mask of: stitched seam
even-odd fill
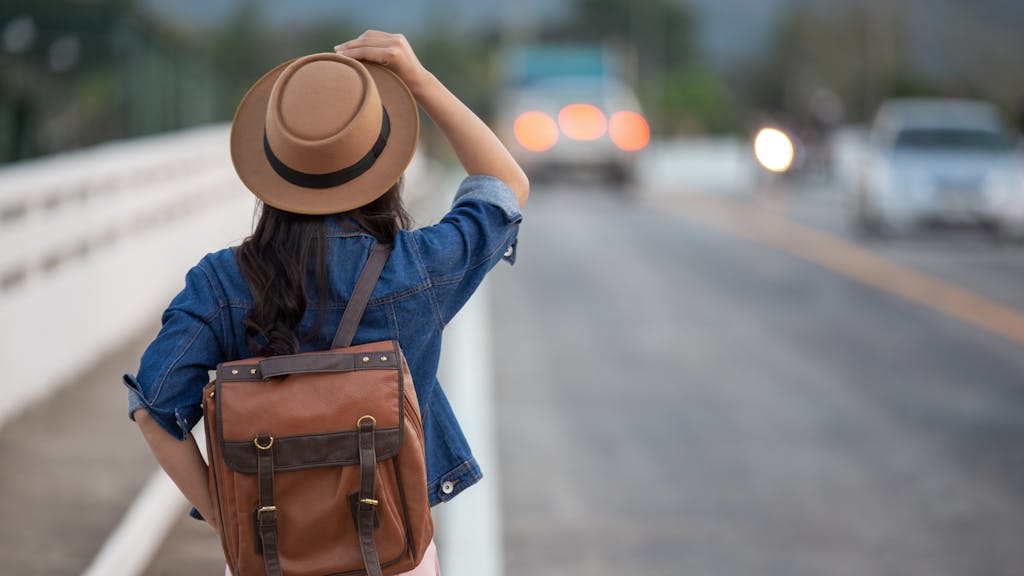
[[[201,331],[207,325],[204,318],[192,331],[186,343],[182,344],[174,360],[167,365],[157,380],[157,384],[154,391],[153,398],[150,403],[155,405],[171,370],[184,356],[198,337]],[[213,313],[219,315],[219,309]]]
[[[392,323],[393,336],[393,340],[400,341],[400,328],[395,309],[394,303],[389,303],[388,308],[389,314],[388,314],[390,322]]]
[[[496,244],[493,250],[474,264],[471,264],[466,271],[475,269],[488,262],[499,252],[503,252],[503,248],[508,241],[512,234],[517,229],[513,226],[519,226],[510,224],[507,228],[505,233],[502,237],[502,241]]]
[[[195,328],[188,339],[186,343],[183,343],[173,361],[168,364],[158,378],[151,403],[155,404],[159,398],[171,370],[184,356],[198,337],[201,331],[205,327],[210,328],[214,335],[215,340],[217,340],[215,331],[209,325],[221,312],[221,307],[219,306],[214,310],[205,316],[197,316],[190,314],[189,315],[199,319],[200,323]],[[204,277],[210,286],[210,290],[215,290],[208,275],[201,265],[196,267],[202,272]],[[220,346],[219,340],[217,345]]]
[[[496,254],[503,251],[503,249],[517,229],[516,227],[510,227],[503,237],[501,242],[497,243],[494,249],[474,262],[474,261],[458,275],[438,278],[433,281],[433,285],[446,285],[461,282],[467,273],[476,269],[483,265],[487,264]]]
[[[452,203],[452,209],[464,203],[473,202],[480,202],[495,208],[499,210],[508,224],[516,224],[522,221],[522,214],[517,210],[513,214],[502,205],[492,201],[492,199],[487,197],[490,193],[489,192],[479,193],[469,192],[459,197]]]
[[[421,284],[416,286],[375,298],[368,302],[368,308],[392,303],[415,295],[429,288],[429,284]],[[236,299],[227,299],[228,307],[246,310],[251,310],[253,306],[252,302]],[[343,310],[347,303],[331,302],[324,306],[308,306],[307,310]]]
[[[214,279],[202,264],[205,260],[205,257],[198,267],[206,279],[210,287],[211,291],[215,293],[217,304],[217,310],[205,321],[211,328],[214,338],[217,342],[220,352],[221,358],[229,357],[228,351],[225,347],[226,340],[223,336],[230,333],[227,319],[220,314],[222,309],[226,307],[226,294],[219,282],[214,283]],[[215,318],[220,320],[222,331],[219,333],[212,328],[212,324]]]
[[[456,276],[452,276],[439,279],[435,282],[435,286],[446,286],[461,283],[466,276],[471,272],[489,263],[496,253],[503,251],[501,249],[502,244],[487,256],[483,258],[478,262],[469,266],[460,274]]]
[[[460,476],[466,472],[471,471],[473,466],[472,460],[466,460],[451,470],[445,472],[429,481],[430,486],[434,486],[444,478],[449,477],[453,478]]]
[[[435,317],[436,325],[443,330],[444,325],[443,316],[435,290],[435,284],[433,280],[430,276],[423,261],[418,242],[414,234],[410,234],[412,241],[414,254],[421,270],[422,275],[426,280],[428,298],[431,304]]]

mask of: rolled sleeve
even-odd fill
[[[458,207],[461,203],[477,201],[484,202],[499,208],[504,215],[506,224],[519,224],[523,219],[519,206],[518,200],[510,188],[502,181],[494,177],[485,175],[472,175],[463,180],[453,200],[452,209]],[[511,265],[515,263],[517,251],[517,237],[513,237],[502,254],[502,259]]]
[[[503,182],[491,176],[474,175],[463,179],[454,198],[451,209],[439,223],[413,232],[414,245],[428,277],[441,325],[447,324],[470,297],[488,272],[502,259],[512,264],[516,260],[519,223],[523,220],[514,192]]]
[[[134,419],[134,411],[144,408],[162,428],[175,438],[184,440],[202,416],[201,401],[202,388],[208,383],[208,372],[224,359],[222,340],[219,334],[221,319],[221,303],[210,277],[201,267],[196,266],[187,274],[185,287],[173,300],[162,316],[162,329],[143,354],[137,375],[125,374],[122,380],[128,391],[129,418]]]
[[[169,412],[158,409],[149,401],[145,397],[144,393],[135,376],[130,374],[125,374],[121,380],[128,390],[128,415],[131,420],[135,420],[134,413],[140,409],[146,410],[152,419],[158,423],[166,432],[180,440],[184,439],[186,435],[177,421],[173,412]]]
[[[522,221],[522,215],[519,208],[518,200],[510,188],[503,182],[495,177],[484,175],[472,175],[463,180],[453,200],[452,205],[454,207],[465,201],[478,200],[489,203],[501,209],[508,223],[516,223]]]

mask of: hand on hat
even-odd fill
[[[356,38],[343,43],[334,47],[334,51],[340,55],[386,66],[402,79],[413,90],[429,78],[430,74],[419,61],[407,40],[402,34],[391,34],[374,30],[368,30]]]
[[[335,52],[340,55],[385,66],[398,76],[408,87],[416,101],[444,134],[467,174],[492,176],[504,182],[512,190],[521,207],[529,194],[529,181],[519,165],[492,130],[420,63],[404,36],[369,30],[357,38],[335,46]]]

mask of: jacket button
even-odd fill
[[[505,252],[503,256],[507,258],[512,256],[514,248],[510,245],[506,251]]]
[[[441,489],[444,494],[451,494],[454,489],[454,485],[451,481],[446,481],[442,483]]]

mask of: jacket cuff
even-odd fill
[[[138,409],[146,409],[152,418],[171,436],[179,440],[185,440],[187,434],[175,414],[156,409],[143,395],[140,387],[135,377],[130,374],[123,374],[122,382],[128,390],[128,418],[134,421],[134,412]]]
[[[517,223],[522,220],[522,216],[517,199],[511,189],[502,181],[492,176],[486,175],[472,175],[465,178],[461,183],[452,202],[453,207],[464,201],[477,200],[489,203],[501,209],[508,223]]]
[[[484,477],[477,462],[472,456],[467,460],[428,485],[428,499],[431,507],[449,501],[466,489],[480,481]]]

